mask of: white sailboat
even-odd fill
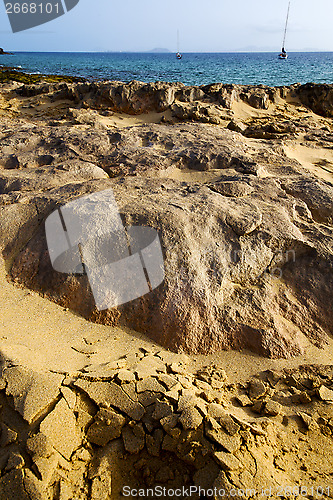
[[[182,59],[182,55],[179,50],[179,30],[177,30],[177,51],[176,55],[177,59]]]
[[[282,46],[282,50],[278,57],[279,57],[280,60],[286,60],[288,57],[288,55],[285,49],[285,45],[287,30],[289,17],[290,7],[291,2],[289,0],[287,15],[285,27],[284,34],[283,42]]]

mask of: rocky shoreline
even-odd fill
[[[15,341],[5,335],[9,319],[4,315],[0,348],[2,367],[0,383],[1,414],[0,499],[121,499],[123,486],[146,489],[157,485],[171,489],[193,486],[217,490],[212,494],[191,498],[233,498],[232,489],[243,498],[262,499],[262,490],[271,489],[271,498],[330,498],[332,494],[333,365],[302,361],[308,352],[326,353],[328,360],[332,357],[333,239],[333,85],[310,84],[276,88],[218,84],[196,87],[160,82],[55,82],[43,80],[33,84],[15,78],[0,84],[0,245],[4,272],[13,284],[60,305],[58,322],[64,310],[105,326],[109,338],[130,328],[155,342],[155,347],[134,349],[130,345],[113,353],[111,340],[95,349],[95,341],[85,336],[71,348],[85,358],[77,369],[48,367],[47,337],[41,351],[46,363],[36,367],[32,348],[34,332],[20,323]],[[105,312],[97,312],[86,275],[58,273],[52,269],[46,243],[44,222],[49,214],[72,199],[112,187],[124,225],[148,225],[160,232],[166,275],[164,283],[144,297]],[[246,363],[254,367],[256,376],[232,383],[223,367],[223,350],[246,351]],[[271,360],[299,358],[299,368],[256,370],[258,355]],[[218,362],[197,367],[197,354],[205,356],[216,353]],[[280,490],[288,486],[299,489],[299,495]]]
[[[81,81],[83,80],[76,77],[63,75],[45,75],[37,73],[35,74],[30,74],[20,71],[20,68],[10,66],[8,67],[0,64],[0,83],[18,82],[26,84],[35,84],[41,82],[41,81],[46,82],[54,83],[59,82],[66,82],[71,83]]]

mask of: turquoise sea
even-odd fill
[[[157,81],[164,81],[181,82],[188,85],[199,85],[217,82],[243,84],[264,84],[273,86],[284,85],[300,82],[333,83],[333,52],[319,53],[290,53],[287,61],[279,61],[278,53],[185,53],[182,60],[177,60],[175,54],[169,53],[162,54],[150,53],[42,53],[19,52],[12,56],[7,55],[1,56],[0,64],[7,66],[19,66],[23,71],[31,73],[62,74],[72,75],[86,78],[90,80],[114,80],[125,81],[138,80],[146,82]]]

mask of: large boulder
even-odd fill
[[[159,82],[147,84],[135,81],[128,84],[121,83],[117,86],[113,84],[110,89],[110,94],[111,106],[113,110],[130,114],[136,114],[145,113],[153,111],[161,112],[166,110],[174,102],[176,89],[180,87],[182,84],[174,85],[163,82]]]
[[[328,334],[332,332],[333,325],[328,298],[333,296],[332,276],[333,268],[332,254],[333,238],[328,232],[323,233],[308,213],[305,204],[290,197],[272,180],[246,180],[255,190],[245,197],[226,196],[216,193],[214,185],[195,188],[176,182],[129,178],[121,181],[96,181],[93,186],[81,186],[80,194],[112,187],[126,226],[145,225],[153,227],[159,231],[162,240],[165,263],[165,282],[154,291],[143,297],[109,311],[101,312],[96,310],[87,277],[80,275],[65,275],[52,270],[46,243],[44,226],[40,227],[37,233],[15,259],[11,274],[14,278],[43,293],[63,306],[68,307],[91,319],[108,324],[120,323],[145,333],[166,347],[194,352],[212,352],[225,348],[248,348],[265,355],[277,357],[301,354],[306,344],[306,337],[319,346],[324,344]],[[58,190],[52,192],[49,206],[53,205],[58,194]],[[244,177],[234,176],[234,184],[244,181]],[[312,235],[306,235],[305,227],[311,227]]]
[[[247,146],[243,137],[230,131],[197,124],[184,124],[175,126],[150,125],[131,128],[117,132],[99,132],[109,138],[109,142],[94,149],[93,143],[87,146],[91,163],[109,161],[112,154],[115,167],[112,180],[95,176],[94,169],[86,171],[45,165],[37,177],[33,169],[1,171],[0,181],[3,203],[0,212],[0,226],[5,258],[13,262],[11,273],[15,280],[36,290],[65,307],[71,308],[87,318],[107,324],[123,324],[147,334],[156,341],[171,349],[205,353],[232,348],[247,348],[270,357],[286,357],[302,353],[309,342],[322,347],[333,332],[333,320],[329,310],[333,292],[332,186],[307,175],[297,162],[291,161],[276,151],[272,154],[264,146],[256,155]],[[141,225],[155,228],[160,233],[165,265],[165,280],[158,288],[140,298],[107,311],[97,311],[86,275],[58,273],[52,268],[45,236],[44,221],[51,212],[73,199],[112,188],[125,226]],[[80,139],[77,129],[63,135],[62,151],[75,141],[77,152],[84,149],[87,139],[83,131]],[[174,180],[168,178],[176,167]],[[112,174],[112,168],[104,167]]]

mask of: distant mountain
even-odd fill
[[[147,51],[150,53],[171,53],[171,51],[169,49],[165,48],[154,48],[154,49]]]

